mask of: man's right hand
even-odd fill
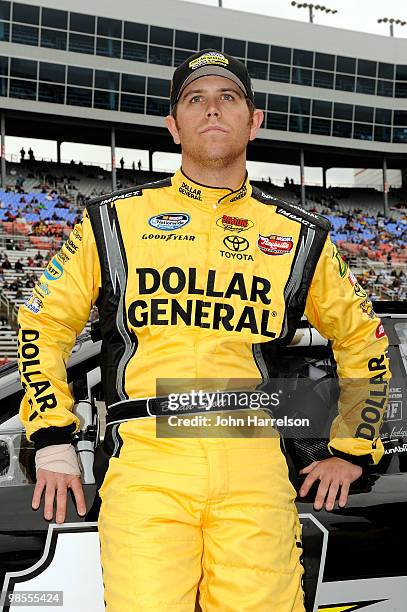
[[[55,472],[41,468],[37,469],[37,480],[32,499],[32,508],[37,511],[40,506],[42,495],[45,489],[44,506],[44,518],[49,521],[53,520],[54,512],[54,501],[56,495],[56,522],[60,524],[64,523],[66,514],[67,494],[68,489],[72,490],[75,498],[78,514],[83,517],[86,513],[86,504],[80,476]]]

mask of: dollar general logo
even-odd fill
[[[366,607],[386,600],[374,600],[354,603],[339,604],[324,606],[318,606],[318,612],[356,612],[356,611]]]
[[[229,61],[223,54],[214,52],[210,52],[202,55],[189,62],[189,68],[194,70],[202,66],[209,65],[219,65],[224,67],[228,65]]]

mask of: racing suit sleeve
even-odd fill
[[[79,420],[72,412],[74,402],[67,381],[66,365],[77,337],[81,332],[89,317],[90,311],[98,296],[100,284],[100,268],[97,250],[88,214],[85,209],[83,218],[74,228],[58,253],[52,258],[36,285],[30,298],[19,310],[18,364],[21,380],[25,393],[20,406],[20,418],[25,428],[28,440],[33,441],[37,450],[49,445],[71,443],[73,434],[79,429]]]
[[[359,284],[328,235],[314,273],[306,301],[305,315],[311,324],[327,339],[331,341],[337,368],[340,389],[339,406],[339,414],[332,423],[328,447],[331,454],[339,456],[362,466],[370,463],[377,464],[383,454],[383,446],[379,436],[380,428],[387,405],[389,381],[391,377],[388,354],[388,340],[380,319],[374,312],[372,304],[363,288]]]

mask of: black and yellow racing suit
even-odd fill
[[[73,401],[66,380],[66,364],[77,335],[86,324],[92,304],[98,305],[102,338],[102,375],[110,429],[114,432],[115,448],[100,492],[103,501],[99,523],[106,599],[109,610],[164,610],[171,607],[192,611],[198,582],[203,610],[271,610],[303,610],[298,521],[294,503],[295,492],[288,479],[286,464],[277,438],[156,438],[154,418],[137,416],[137,400],[156,397],[158,379],[250,379],[260,382],[268,373],[262,354],[262,343],[290,340],[304,312],[313,326],[332,342],[339,377],[343,382],[338,416],[331,427],[330,451],[336,455],[378,463],[383,451],[378,431],[383,411],[366,405],[366,388],[358,395],[345,381],[358,378],[381,387],[390,377],[386,335],[366,295],[341,258],[329,236],[330,223],[321,216],[279,200],[252,186],[247,178],[238,190],[211,188],[193,182],[179,170],[172,178],[95,199],[60,250],[51,260],[19,316],[19,367],[25,392],[20,414],[28,436],[38,448],[70,441],[80,422],[72,412]]]

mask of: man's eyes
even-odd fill
[[[203,100],[203,96],[201,95],[194,95],[190,100],[191,103],[194,103],[199,102]],[[227,93],[223,93],[222,95],[221,93],[221,99],[230,100],[234,100],[234,96],[231,94]]]

